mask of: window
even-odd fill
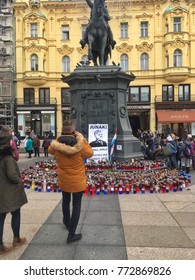
[[[174,101],[174,86],[172,85],[163,85],[162,88],[162,101]]]
[[[173,28],[174,32],[181,32],[181,18],[179,17],[175,17],[174,19]]]
[[[52,126],[54,129],[55,125],[54,120],[55,120],[54,115],[53,113],[47,113],[43,112],[42,115],[41,121],[42,125],[42,134],[43,136],[47,135],[52,132],[53,134],[53,130],[51,130]]]
[[[49,104],[50,102],[50,92],[49,88],[43,88],[39,89],[39,103],[42,104]]]
[[[182,65],[182,51],[178,49],[174,51],[173,58],[174,67],[181,67]]]
[[[35,102],[34,92],[34,88],[24,88],[24,104],[34,104]]]
[[[31,65],[30,68],[31,66],[31,71],[38,71],[38,56],[36,54],[32,54],[31,57]]]
[[[128,23],[121,23],[120,26],[120,30],[121,36],[120,34],[121,38],[128,38]]]
[[[65,88],[62,88],[61,91],[61,98],[62,102],[60,103],[65,104],[70,103],[70,94],[69,89]]]
[[[31,23],[30,26],[30,36],[33,37],[38,37],[37,23]]]
[[[139,100],[139,88],[137,87],[131,87],[130,90],[130,102],[138,102]]]
[[[179,101],[190,101],[190,85],[179,85],[178,90],[179,98],[178,96]]]
[[[68,56],[64,56],[62,60],[62,72],[70,72],[70,58]]]
[[[62,40],[69,40],[69,26],[67,25],[62,25]]]
[[[147,53],[143,53],[142,55],[141,53],[140,60],[140,66],[141,70],[148,70],[148,63],[149,65],[148,59],[149,61],[148,54]]]
[[[148,86],[144,86],[142,87],[130,87],[129,90],[130,95],[129,96],[129,102],[135,103],[140,102],[148,102],[146,103],[150,102],[150,88]]]
[[[85,23],[83,26],[82,24],[82,38],[84,38],[85,33],[87,26]]]
[[[148,22],[141,22],[141,37],[148,37]]]
[[[165,33],[168,33],[169,31],[169,25],[167,23],[165,26]]]
[[[128,71],[129,67],[128,69],[128,55],[124,54],[122,54],[120,60],[120,64],[122,68],[124,71]]]

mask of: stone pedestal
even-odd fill
[[[108,124],[108,135],[109,147],[117,127],[117,137],[115,149],[113,155],[113,160],[122,161],[128,161],[134,158],[142,157],[140,141],[132,135],[131,127],[129,121],[127,107],[127,90],[129,83],[135,79],[134,74],[130,75],[123,72],[119,66],[104,66],[100,67],[90,66],[81,66],[83,67],[78,67],[68,76],[63,76],[62,80],[70,86],[71,100],[71,108],[70,110],[71,116],[75,121],[76,129],[79,131],[88,139],[88,124]]]

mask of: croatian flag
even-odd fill
[[[110,149],[110,163],[112,161],[112,157],[114,150],[115,145],[117,136],[117,129],[116,127],[115,133],[111,142]]]

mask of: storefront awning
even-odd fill
[[[195,111],[186,110],[184,111],[157,111],[158,124],[159,123],[188,123],[195,122]]]

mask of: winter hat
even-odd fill
[[[0,134],[0,149],[4,149],[5,148],[10,147],[10,143],[11,137],[9,136],[10,137],[6,136],[1,136]]]
[[[3,148],[9,147],[10,145],[10,141],[12,138],[12,136],[7,133],[3,131],[0,131],[0,146],[1,150]]]

